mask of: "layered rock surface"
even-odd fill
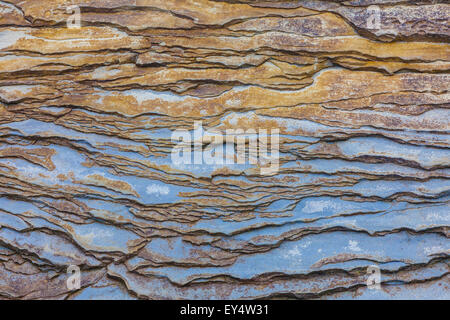
[[[0,297],[7,299],[141,299],[369,298],[450,298],[449,280],[450,172],[449,129],[450,5],[443,1],[362,0],[358,1],[306,1],[112,0],[34,1],[0,0]],[[170,134],[177,130],[192,130],[199,120],[207,130],[252,129],[280,130],[280,163],[278,172],[261,176],[259,164],[174,164],[170,155],[174,145]],[[367,288],[367,267],[375,265],[381,269],[381,291]],[[81,289],[70,290],[66,284],[70,264],[81,268]],[[81,29],[67,27],[68,5],[80,6]],[[377,29],[367,24],[375,18]]]

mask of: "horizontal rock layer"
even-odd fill
[[[445,1],[357,0],[342,1],[76,0],[0,1],[0,297],[6,299],[223,299],[290,298],[346,299],[351,298],[450,298],[449,281],[450,170],[449,133],[450,5]],[[177,130],[192,130],[200,120],[204,130],[254,129],[279,130],[279,169],[267,175],[261,174],[261,164],[175,164],[171,156],[175,144],[170,135]],[[381,290],[371,290],[367,285],[369,265],[381,268]],[[67,287],[69,265],[79,266],[81,287],[74,290]],[[73,12],[66,9],[71,4],[81,8],[81,28],[67,28]]]

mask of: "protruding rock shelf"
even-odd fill
[[[344,299],[351,298],[450,299],[449,237],[450,215],[450,93],[450,5],[443,1],[360,0],[351,1],[89,0],[0,0],[0,299],[234,299],[279,298]],[[192,130],[199,121],[205,130],[255,129],[279,130],[279,169],[271,174],[261,175],[260,164],[175,164],[171,156],[175,144],[170,135],[177,130]],[[367,285],[369,265],[380,269],[381,290],[371,290]],[[70,265],[80,267],[80,289],[68,286]],[[74,27],[78,7],[81,27]]]

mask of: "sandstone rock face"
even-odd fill
[[[445,1],[360,0],[337,1],[87,0],[1,0],[0,13],[0,297],[6,299],[220,299],[297,298],[339,299],[352,298],[449,298],[450,154],[449,128],[450,5]],[[174,150],[182,143],[172,138],[175,131],[194,137],[182,146],[200,151],[227,150],[223,161],[174,161]],[[236,132],[231,142],[194,138],[201,124],[204,132]],[[263,171],[271,162],[260,157],[263,146],[277,156],[276,170]],[[237,162],[240,130],[256,134],[241,138],[246,148],[245,161]],[[260,158],[251,162],[252,149]],[[271,140],[277,132],[278,143]]]

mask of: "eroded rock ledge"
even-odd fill
[[[66,1],[58,0],[26,1],[0,0],[0,297],[6,299],[141,299],[344,298],[450,298],[449,281],[450,170],[449,127],[450,5],[445,1],[362,0],[358,1],[299,1],[117,0]],[[280,166],[277,173],[261,176],[258,165],[174,165],[170,157],[173,146],[171,131],[192,129],[196,120],[215,130],[257,128],[280,129]],[[382,290],[368,290],[366,269],[373,264],[381,269]],[[77,5],[81,12],[81,29],[67,28],[67,5]],[[70,291],[66,284],[70,264],[81,268],[81,288]],[[377,23],[377,28],[368,27],[367,20]]]

